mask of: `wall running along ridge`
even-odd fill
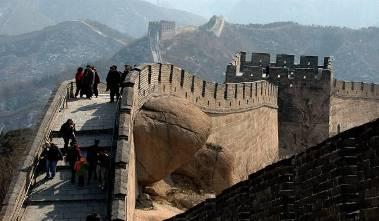
[[[256,173],[250,175],[248,180],[243,181],[226,190],[214,199],[209,199],[185,212],[166,221],[193,221],[197,220],[218,221],[238,220],[242,221],[257,220],[379,220],[379,214],[378,202],[379,192],[377,186],[379,179],[378,167],[379,161],[379,120],[344,132],[322,143],[288,159],[275,163]]]
[[[233,165],[231,185],[246,178],[248,174],[259,169],[277,159],[278,155],[277,100],[277,88],[266,81],[262,81],[246,84],[220,84],[204,81],[171,64],[152,64],[139,66],[132,71],[129,78],[123,85],[123,94],[121,104],[120,117],[119,140],[116,157],[116,166],[115,188],[115,192],[119,197],[115,199],[113,205],[120,213],[111,218],[123,220],[127,217],[132,221],[136,197],[137,186],[135,162],[135,147],[133,141],[133,120],[136,113],[150,97],[158,95],[170,95],[184,98],[194,103],[212,118],[212,130],[208,142],[218,144],[235,159]],[[122,208],[127,208],[123,216],[121,211]]]
[[[351,82],[341,81],[334,79],[332,86],[331,106],[330,119],[330,134],[333,135],[351,128],[368,122],[379,117],[379,85],[360,82]]]
[[[265,80],[278,86],[279,124],[279,145],[281,155],[291,155],[321,142],[325,139],[336,134],[338,131],[342,131],[368,122],[379,116],[379,94],[378,86],[371,84],[338,81],[333,78],[333,69],[330,57],[325,57],[322,65],[318,65],[318,56],[300,56],[300,64],[295,64],[295,55],[277,54],[275,63],[271,63],[271,59],[270,54],[262,53],[252,53],[251,60],[246,60],[246,52],[240,52],[235,55],[231,62],[227,67],[226,78],[226,82],[250,82],[258,80]]]

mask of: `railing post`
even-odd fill
[[[70,82],[70,97],[68,98],[74,98],[74,82]]]
[[[65,106],[64,108],[68,108],[68,101],[70,94],[70,90],[71,89],[67,88],[67,93],[66,94],[65,101],[64,101],[66,105]]]

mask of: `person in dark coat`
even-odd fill
[[[93,68],[94,74],[95,72],[95,77],[93,89],[93,92],[97,99],[99,93],[98,92],[98,85],[100,82],[100,78],[98,73],[96,69],[97,68]]]
[[[56,171],[56,166],[58,161],[63,159],[63,156],[61,152],[57,146],[55,144],[51,143],[47,143],[46,142],[45,147],[42,153],[42,158],[44,158],[45,159],[46,175],[45,179],[52,179],[55,177]]]
[[[71,142],[70,149],[69,147],[66,159],[70,166],[71,172],[71,183],[75,183],[76,172],[75,169],[75,163],[81,159],[81,157],[80,148],[78,144],[74,142]]]
[[[64,154],[68,153],[67,152],[68,145],[71,139],[72,142],[76,142],[76,138],[75,134],[76,132],[75,125],[72,119],[68,119],[61,127],[59,132],[60,136],[64,139]]]
[[[86,97],[89,99],[91,99],[93,95],[93,90],[95,79],[95,74],[90,65],[87,65],[87,67],[84,72],[83,82],[83,86],[85,90]]]
[[[80,91],[80,97],[83,97],[82,82],[84,74],[83,69],[84,68],[80,67],[77,69],[77,73],[75,74],[76,88],[75,99],[79,94]]]
[[[114,95],[118,101],[119,97],[120,97],[119,88],[121,80],[121,76],[119,72],[117,70],[117,66],[113,65],[110,69],[106,79],[107,85],[107,89],[111,90],[110,91],[110,103],[113,103],[114,101]]]
[[[108,154],[103,151],[105,150],[100,150],[99,154],[98,155],[98,165],[100,172],[100,188],[103,190],[105,190],[109,172],[110,162],[110,158]]]
[[[87,183],[89,184],[92,177],[93,174],[94,176],[95,181],[97,178],[96,170],[98,158],[97,160],[97,152],[99,148],[99,146],[98,146],[100,141],[99,140],[95,140],[94,145],[88,148],[86,159],[88,163],[88,179]]]

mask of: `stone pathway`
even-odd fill
[[[91,181],[90,185],[85,182],[85,187],[80,187],[76,184],[70,184],[71,170],[65,161],[59,161],[56,175],[54,179],[50,180],[44,180],[45,174],[38,176],[36,180],[36,185],[31,189],[30,194],[25,204],[25,210],[23,218],[24,221],[46,221],[50,220],[59,221],[76,221],[85,220],[88,214],[96,212],[105,218],[106,212],[106,193],[100,190],[96,181]],[[55,134],[59,131],[60,127],[66,120],[70,118],[74,120],[78,134],[77,138],[82,150],[82,155],[86,155],[85,148],[93,145],[95,138],[100,140],[99,147],[107,149],[111,147],[112,143],[113,129],[115,118],[116,104],[109,104],[109,95],[105,94],[101,94],[98,98],[93,98],[92,100],[82,99],[76,99],[68,102],[68,108],[62,110],[56,117],[54,121],[53,134]],[[61,148],[63,147],[63,138],[53,138],[53,142]]]

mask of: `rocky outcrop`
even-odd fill
[[[194,182],[207,192],[214,192],[218,194],[233,184],[232,174],[233,172],[233,163],[234,159],[231,154],[220,146],[215,144],[208,144],[197,152],[192,160],[187,164],[175,171],[175,173],[182,174],[192,178]]]
[[[195,105],[184,99],[172,96],[157,96],[150,99],[146,102],[138,113],[136,113],[134,125],[134,140],[137,160],[136,163],[138,180],[141,184],[146,185],[151,184],[160,180],[191,160],[196,152],[204,145],[210,133],[211,125],[211,119]]]

